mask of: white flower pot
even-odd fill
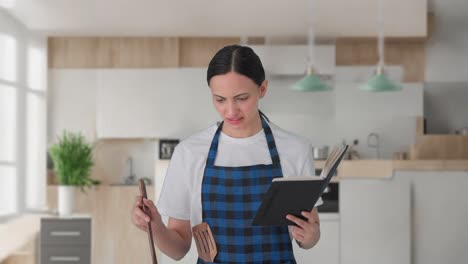
[[[75,186],[59,185],[58,190],[58,210],[59,216],[71,216],[73,212],[74,198]]]

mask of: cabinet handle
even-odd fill
[[[58,237],[63,236],[61,237],[66,236],[80,236],[81,234],[81,232],[77,231],[53,231],[49,233],[51,234],[49,235],[54,236],[60,236]]]
[[[57,262],[78,262],[80,261],[80,257],[72,256],[51,256],[50,259],[50,261]]]

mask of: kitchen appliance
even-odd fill
[[[393,153],[393,159],[396,160],[407,160],[408,158],[408,153],[406,152],[397,152]]]
[[[330,182],[324,191],[321,197],[322,198],[323,204],[317,207],[319,213],[338,213],[339,211],[339,182]],[[321,175],[322,171],[322,168],[318,168],[314,170],[316,175]],[[334,178],[337,174],[337,173],[338,169],[335,171]]]
[[[171,159],[173,153],[176,146],[179,142],[179,140],[177,139],[161,139],[159,142],[159,159]]]
[[[329,147],[327,146],[322,146],[318,147],[313,147],[313,159],[316,160],[326,160],[328,156]]]
[[[339,211],[339,183],[337,182],[331,182],[327,187],[323,193],[321,197],[323,202],[323,204],[317,207],[318,211],[321,213],[338,213]]]
[[[468,136],[468,127],[462,127],[462,128],[455,130],[455,134],[464,136]]]

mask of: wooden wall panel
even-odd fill
[[[402,65],[404,71],[403,82],[423,82],[425,75],[425,39],[387,39],[385,42],[385,62],[389,65]],[[364,65],[376,65],[378,61],[377,40],[370,38],[339,38],[336,42],[336,65],[339,66]]]
[[[220,38],[214,37],[194,38],[188,37],[184,37],[180,39],[180,67],[207,67],[211,59],[219,49],[227,45],[240,43],[240,38],[232,37]]]
[[[468,163],[468,136],[456,135],[423,135],[421,136],[417,136],[416,140],[416,144],[412,145],[410,149],[410,159],[416,159],[420,160],[435,159],[433,160],[442,159],[440,160],[466,159]]]
[[[157,68],[178,67],[179,42],[177,38],[98,38],[98,56],[97,67],[102,68]]]
[[[156,68],[179,67],[206,67],[215,52],[226,45],[239,43],[241,38],[233,37],[222,38],[218,37],[132,37],[50,37],[49,42],[49,68]],[[425,50],[425,39],[386,39],[385,62],[390,65],[402,65],[404,69],[403,82],[424,82]],[[370,38],[338,38],[336,42],[336,62],[337,66],[366,65],[376,65],[378,60],[376,39]],[[262,38],[255,38],[257,42]]]
[[[49,40],[49,68],[155,68],[178,67],[179,59],[179,42],[178,38],[138,37],[133,38],[129,37],[84,37],[80,38],[68,37],[51,37]]]
[[[48,48],[49,60],[48,58],[49,68],[91,68],[96,66],[97,42],[95,38],[79,37],[56,37],[48,39]]]

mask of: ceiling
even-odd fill
[[[0,4],[15,17],[32,30],[46,33],[48,35],[82,35],[156,36],[303,36],[307,34],[307,23],[314,16],[316,34],[320,37],[355,36],[361,37],[376,36],[377,26],[377,0],[315,0],[313,9],[307,0],[161,0],[0,0]],[[385,31],[387,36],[426,36],[427,0],[386,0],[385,16],[388,17]],[[316,10],[312,16],[306,17],[310,10]],[[398,13],[398,19],[394,18]]]

